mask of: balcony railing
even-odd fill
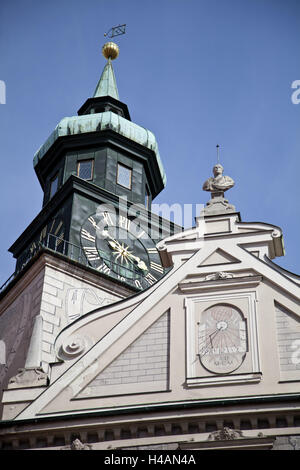
[[[52,234],[48,234],[45,242],[39,242],[29,248],[23,253],[18,261],[18,268],[5,282],[0,288],[0,293],[4,291],[7,287],[25,267],[34,256],[40,251],[45,248],[54,252],[62,254],[70,259],[90,268],[99,273],[99,271],[91,266],[85,254],[84,250],[80,247]],[[120,267],[120,265],[113,262],[109,259],[104,257],[101,254],[101,258],[109,268],[119,275],[121,280],[124,275],[124,271],[126,271],[126,277],[133,279],[138,278],[137,273],[135,270],[128,267]]]

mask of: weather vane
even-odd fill
[[[125,32],[126,24],[122,24],[124,25],[119,25],[115,27],[112,27],[108,32],[104,34],[105,38],[107,36],[111,38],[124,34],[125,34]]]

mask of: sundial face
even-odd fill
[[[244,360],[248,349],[247,342],[247,331],[246,322],[242,314],[236,307],[223,304],[218,304],[204,311],[201,316],[201,320],[198,326],[198,342],[200,362],[208,371],[219,374],[225,374],[233,372],[240,367]]]

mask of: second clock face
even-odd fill
[[[131,220],[124,216],[105,211],[90,215],[81,227],[81,244],[85,255],[90,266],[111,277],[119,280],[138,289],[142,290],[152,285],[160,279],[164,274],[164,269],[161,263],[159,254],[152,239],[148,235],[147,233]]]

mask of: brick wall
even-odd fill
[[[276,316],[277,338],[281,371],[295,371],[299,370],[300,375],[300,322],[298,318],[278,304],[275,304]]]
[[[122,386],[134,384],[134,389],[130,392],[130,388],[125,389],[130,393],[135,392],[137,383],[141,385],[151,382],[152,384],[159,383],[161,387],[164,384],[164,390],[168,385],[169,344],[169,313],[166,312],[119,356],[102,372],[89,384],[88,391],[83,392],[81,396],[104,394],[107,387],[107,393],[114,393],[112,386]],[[120,394],[124,388],[117,387]]]
[[[58,271],[51,267],[47,267],[45,273],[41,302],[41,314],[43,318],[42,360],[45,369],[47,363],[52,362],[55,358],[53,348],[56,336],[62,328],[77,318],[86,313],[102,306],[107,305],[119,299],[119,297],[113,295],[82,280],[65,273]]]

